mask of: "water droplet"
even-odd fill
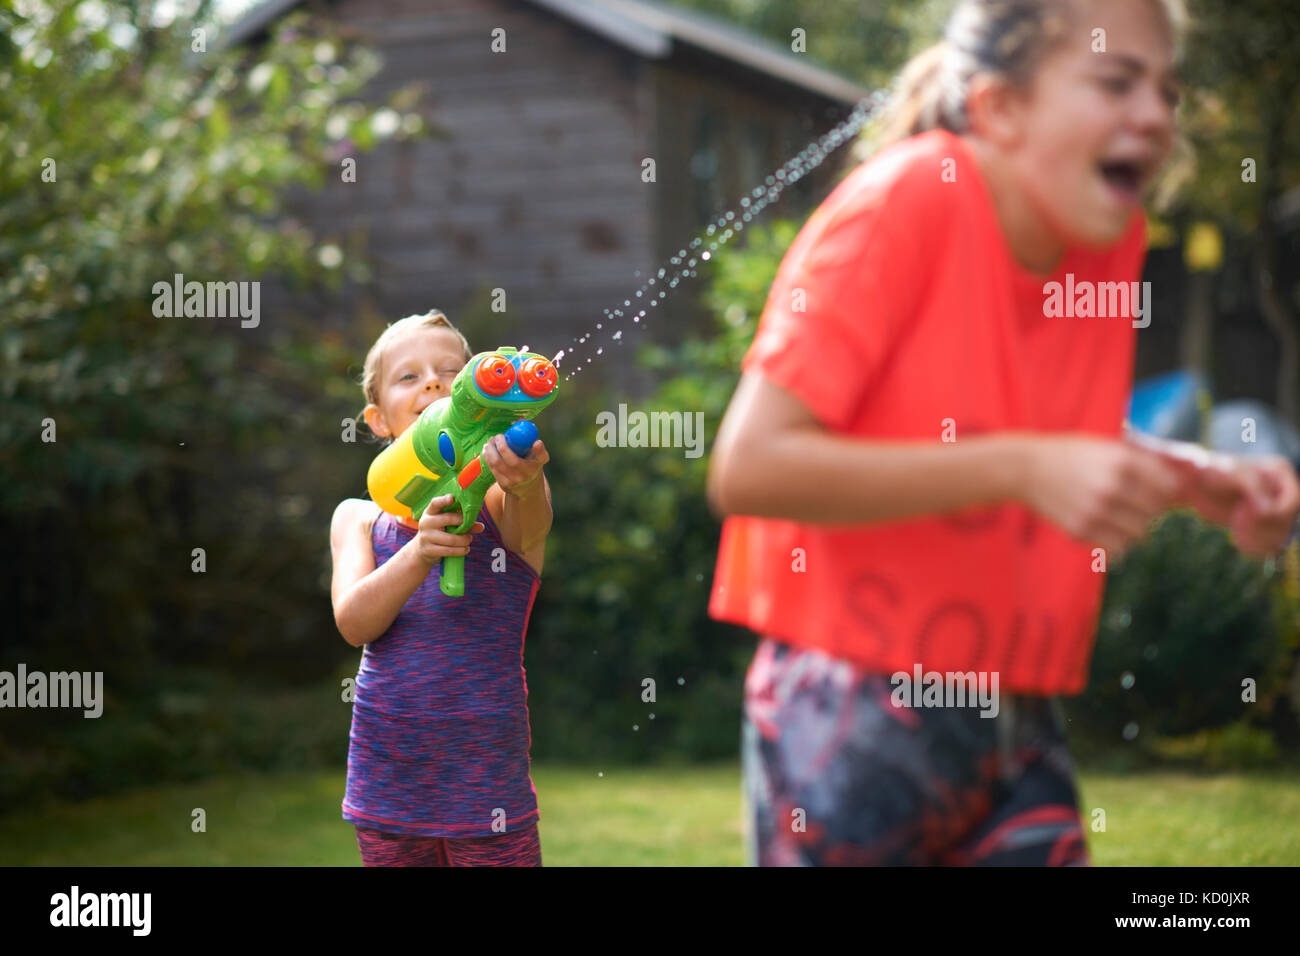
[[[701,258],[704,260],[709,260],[712,254],[708,251],[702,252]]]
[[[639,724],[633,724],[631,728],[635,731],[639,731]]]
[[[623,332],[622,330],[618,330],[613,336],[613,340],[617,340],[621,339]]]
[[[1135,676],[1130,672],[1124,672],[1121,676],[1120,683],[1122,688],[1126,690],[1131,689],[1135,683]]]
[[[596,354],[599,355],[603,354],[603,347],[599,347],[601,348],[598,348]]]
[[[684,685],[685,681],[683,677],[679,677],[677,680],[677,683],[679,686]]]
[[[1134,740],[1138,736],[1139,730],[1138,724],[1135,722],[1130,722],[1123,728],[1123,738],[1130,741]]]

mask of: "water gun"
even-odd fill
[[[464,521],[448,533],[465,534],[477,520],[486,492],[495,480],[490,470],[483,467],[480,451],[496,434],[504,435],[512,451],[526,458],[539,432],[531,419],[554,400],[559,379],[554,365],[542,355],[507,347],[475,355],[455,378],[450,395],[433,403],[388,447],[376,457],[369,468],[367,482],[371,498],[387,513],[417,521],[435,497],[451,493],[454,499],[442,511],[461,511]],[[440,588],[445,595],[456,597],[464,594],[464,556],[446,556],[441,559]]]

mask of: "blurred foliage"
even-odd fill
[[[13,711],[6,715],[6,741],[42,741],[42,746],[0,746],[0,809],[35,806],[53,799],[78,799],[171,781],[198,781],[215,774],[337,767],[346,762],[351,712],[337,680],[290,688],[273,681],[246,678],[212,669],[171,668],[136,682],[129,695],[110,694],[110,704],[100,719],[84,719],[80,711]]]
[[[1297,604],[1279,563],[1247,559],[1233,547],[1225,530],[1204,524],[1193,512],[1176,512],[1164,517],[1150,535],[1110,572],[1086,693],[1068,705],[1073,729],[1120,747],[1130,739],[1142,746],[1149,738],[1175,736],[1221,728],[1247,717],[1264,727],[1277,707],[1286,707],[1287,678],[1295,664]],[[1243,680],[1254,680],[1255,701],[1243,702]]]
[[[321,602],[322,549],[334,501],[320,499],[316,477],[340,459],[341,416],[320,393],[355,396],[344,375],[356,355],[335,335],[322,335],[308,316],[272,304],[268,289],[337,288],[343,275],[364,279],[364,264],[333,242],[321,242],[287,212],[284,196],[339,174],[340,160],[386,139],[423,135],[428,127],[411,90],[396,91],[383,107],[363,105],[358,94],[380,66],[375,54],[346,45],[330,28],[302,16],[283,19],[267,39],[224,50],[204,5],[28,1],[0,4],[0,306],[0,524],[9,557],[0,596],[13,625],[4,630],[3,660],[45,670],[103,670],[114,717],[168,668],[209,666],[285,679],[320,678],[337,660],[320,653],[321,635],[333,631],[329,605]],[[187,281],[263,281],[260,323],[244,329],[239,318],[156,317],[154,285],[181,273]],[[6,719],[0,753],[15,760],[18,744],[39,749],[44,725]],[[205,548],[206,571],[192,570],[194,548]],[[196,29],[206,29],[206,51],[196,52]],[[49,419],[56,441],[42,440]]]
[[[694,9],[727,23],[742,26],[791,51],[794,29],[804,30],[804,56],[868,87],[886,86],[899,67],[922,45],[937,40],[953,0],[835,0],[831,2],[810,2],[806,0],[671,0],[672,5]]]

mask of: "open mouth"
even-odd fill
[[[1099,163],[1099,170],[1102,178],[1111,189],[1117,193],[1127,202],[1135,202],[1139,200],[1146,181],[1146,166],[1138,160],[1108,160]]]

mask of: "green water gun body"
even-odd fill
[[[431,404],[394,443],[377,456],[368,472],[368,486],[372,499],[390,514],[418,521],[429,505],[439,495],[452,494],[453,500],[442,511],[461,511],[464,521],[448,533],[466,534],[479,517],[486,492],[496,478],[481,462],[481,448],[496,435],[503,434],[514,453],[526,458],[538,433],[531,419],[556,398],[558,377],[554,364],[541,355],[505,347],[474,356],[455,378],[450,395]],[[464,594],[464,556],[448,556],[441,559],[440,589],[450,597]]]

